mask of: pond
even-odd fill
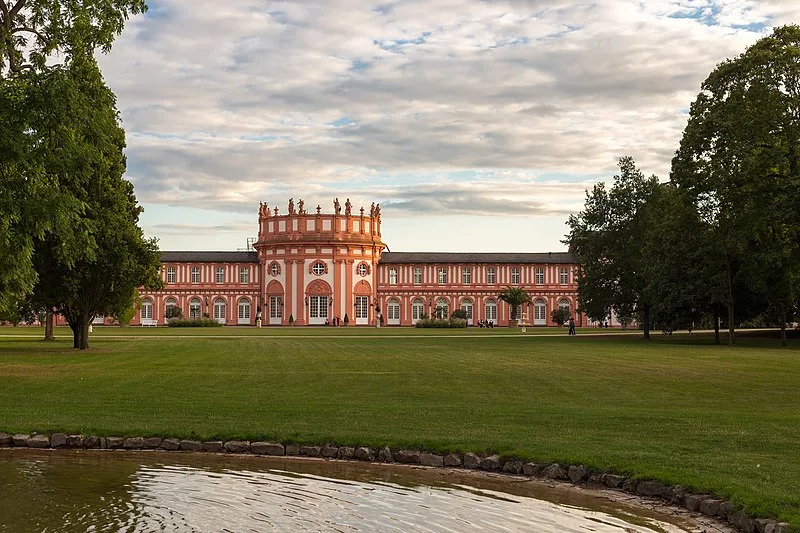
[[[553,487],[539,481],[465,471],[351,462],[202,454],[106,451],[39,451],[0,449],[0,531],[32,531],[51,532],[74,531],[229,531],[432,532],[617,532],[687,532],[695,530],[674,517],[629,507],[571,487]]]

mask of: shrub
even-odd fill
[[[456,318],[452,318],[448,320],[430,319],[421,319],[416,324],[416,328],[466,328],[467,324],[466,320]]]
[[[457,309],[452,312],[450,319],[454,318],[466,320],[467,318],[467,314],[466,310],[462,309]]]
[[[560,327],[564,325],[568,321],[570,317],[570,313],[568,309],[559,307],[559,308],[553,310],[551,314],[551,320],[555,323]]]
[[[184,315],[182,309],[176,306],[171,306],[166,309],[165,317],[168,319],[172,319],[175,318],[182,319]]]
[[[347,313],[345,313],[344,320],[343,320],[345,324],[348,324],[349,322],[349,317]]]
[[[174,318],[168,321],[168,327],[220,327],[223,325],[216,321],[216,320],[205,317],[204,318],[184,319]]]

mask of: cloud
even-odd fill
[[[128,139],[129,173],[141,202],[185,206],[237,213],[253,213],[260,200],[285,202],[289,196],[306,196],[309,204],[327,204],[334,195],[379,202],[398,215],[434,210],[443,216],[470,214],[520,214],[561,217],[582,204],[584,187],[599,174],[614,175],[618,156],[632,155],[645,173],[665,177],[687,119],[686,110],[716,63],[739,54],[773,25],[800,19],[800,5],[790,1],[714,0],[581,2],[520,0],[422,0],[365,2],[361,0],[243,1],[221,3],[208,0],[161,0],[144,16],[132,20],[102,64],[107,81],[116,92]],[[554,184],[541,182],[543,175],[573,176]],[[453,174],[471,172],[471,178],[452,184]]]

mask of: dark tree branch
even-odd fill
[[[45,37],[42,33],[37,30],[33,28],[21,26],[17,27],[11,29],[9,33],[11,34],[22,31],[32,33],[39,37],[39,38],[44,44],[50,46],[51,40]]]

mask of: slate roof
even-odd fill
[[[254,251],[161,251],[161,263],[168,263],[188,262],[197,263],[206,262],[219,263],[227,262],[236,263],[259,263],[258,253]]]
[[[578,261],[574,254],[567,252],[521,253],[458,253],[436,252],[384,252],[381,257],[380,264],[434,263],[450,263],[471,264],[483,263],[506,264],[573,264]]]

